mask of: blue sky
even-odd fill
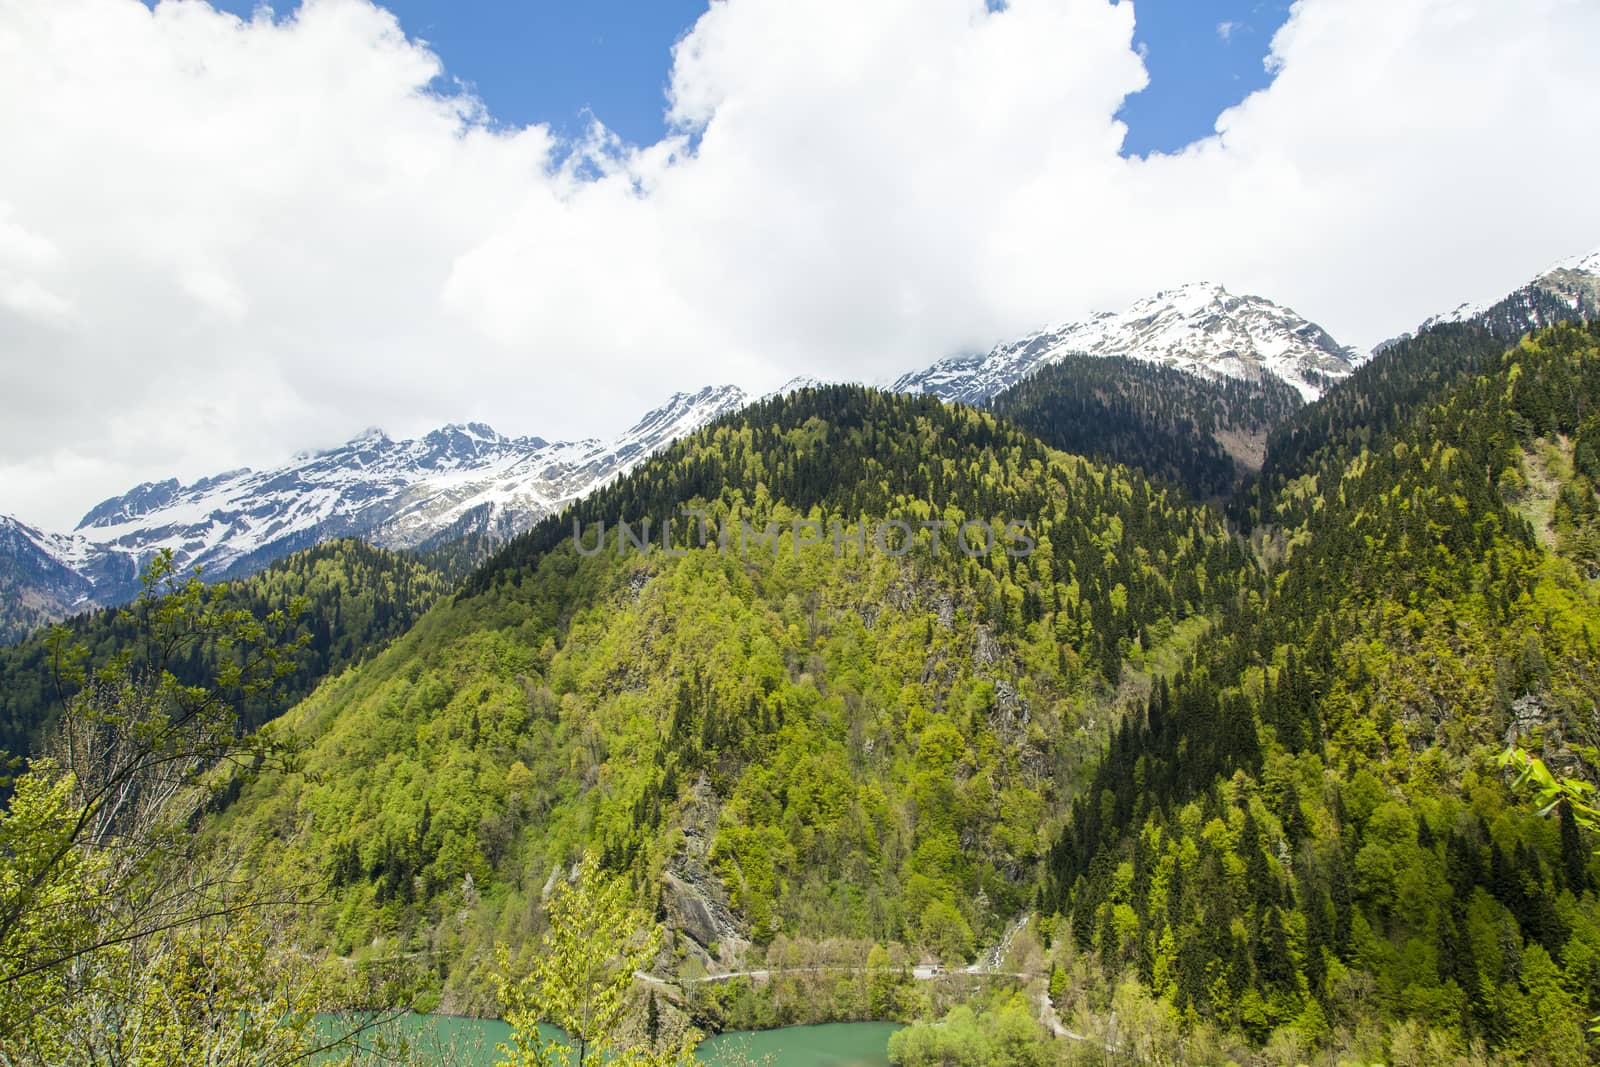
[[[1273,33],[1286,21],[1290,5],[1286,0],[1143,0],[1136,4],[1136,42],[1145,46],[1144,60],[1151,79],[1147,89],[1129,98],[1120,115],[1129,128],[1125,152],[1142,155],[1152,151],[1172,151],[1211,133],[1218,113],[1271,82],[1264,63]]]
[[[586,108],[627,141],[648,145],[662,135],[664,99],[672,45],[708,7],[703,0],[391,0],[383,5],[396,14],[408,35],[428,41],[453,77],[470,84],[498,122],[514,125],[548,122],[556,131],[571,134],[582,130]],[[1121,114],[1129,129],[1125,151],[1134,155],[1175,150],[1211,133],[1218,113],[1271,81],[1263,63],[1272,35],[1288,16],[1288,0],[1138,0],[1136,42],[1143,45],[1151,85],[1128,100]],[[246,16],[257,6],[257,0],[216,0],[216,6]],[[294,10],[297,0],[278,0],[270,6],[279,14]]]

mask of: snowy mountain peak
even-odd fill
[[[453,437],[460,437],[482,442],[499,443],[505,439],[491,427],[481,422],[471,422],[464,424],[453,423],[447,424],[435,433]]]
[[[800,375],[792,378],[776,389],[763,395],[760,399],[765,400],[780,398],[804,389],[819,388],[828,384],[819,379],[806,375]]]
[[[1183,284],[1171,289],[1162,290],[1151,296],[1136,302],[1133,308],[1149,305],[1163,305],[1191,310],[1232,299],[1231,295],[1222,284],[1204,281],[1196,281]],[[1115,317],[1117,313],[1103,312],[1097,317]]]
[[[184,485],[176,479],[147,483],[93,507],[72,534],[53,534],[0,516],[0,572],[29,575],[30,589],[50,588],[39,619],[91,606],[124,602],[136,592],[138,568],[158,550],[171,549],[180,568],[203,567],[208,579],[223,579],[257,570],[289,552],[335,537],[355,536],[387,548],[414,548],[472,533],[488,534],[491,540],[508,537],[626,472],[659,448],[748,403],[747,395],[735,386],[720,386],[674,395],[612,441],[549,442],[539,437],[509,438],[483,423],[448,424],[416,439],[395,441],[374,427],[329,451],[299,453],[283,466],[263,471],[239,469]]]
[[[324,456],[340,453],[361,452],[368,452],[385,449],[392,446],[393,442],[382,428],[377,426],[368,426],[342,444],[330,448],[310,449],[301,450],[293,454],[292,459],[297,462],[312,461]]]
[[[749,399],[748,395],[736,385],[706,386],[694,393],[684,392],[674,393],[663,405],[647,413],[634,425],[612,442],[612,452],[629,467],[664,443],[692,433],[723,415],[747,406]]]
[[[1508,341],[1530,331],[1562,321],[1581,321],[1600,317],[1600,249],[1562,260],[1494,304],[1463,303],[1450,311],[1429,317],[1418,328],[1418,332],[1440,324],[1474,322]]]
[[[415,460],[419,465],[428,467],[455,466],[473,463],[484,457],[492,456],[507,446],[516,444],[482,423],[471,423],[466,425],[450,424],[429,433],[420,440],[426,451]],[[412,442],[404,442],[408,447]]]
[[[144,516],[169,504],[182,488],[178,480],[174,478],[159,482],[148,482],[140,484],[121,496],[107,499],[94,507],[81,519],[76,529],[113,526]]]
[[[1585,254],[1577,255],[1561,261],[1554,265],[1544,276],[1548,276],[1563,271],[1587,274],[1595,274],[1600,275],[1600,248]]]
[[[1072,322],[999,345],[982,355],[957,355],[899,379],[891,387],[900,392],[933,393],[944,399],[979,404],[1067,354],[1120,356],[1154,362],[1202,375],[1253,379],[1267,373],[1294,385],[1308,400],[1317,397],[1328,384],[1350,374],[1356,364],[1355,352],[1336,343],[1325,330],[1289,309],[1257,296],[1236,296],[1217,283],[1195,282],[1162,291],[1137,301],[1121,313],[1102,312],[1083,322]]]
[[[1482,313],[1487,309],[1482,305],[1465,301],[1450,311],[1431,316],[1419,324],[1418,333],[1438,324],[1466,322]]]
[[[727,411],[736,410],[749,401],[745,392],[737,386],[728,385],[718,387],[708,386],[696,392],[676,392],[661,406],[647,413],[622,436],[630,440],[656,432],[660,429],[683,423],[691,424],[696,429]]]

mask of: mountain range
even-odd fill
[[[7,613],[13,615],[10,637],[18,637],[30,626],[88,608],[127,601],[136,593],[139,569],[157,550],[170,549],[180,568],[202,567],[208,578],[223,579],[249,574],[292,552],[337,538],[356,537],[383,548],[425,550],[440,542],[480,533],[496,543],[624,473],[663,445],[747,404],[749,397],[735,386],[723,386],[676,394],[615,439],[551,443],[539,437],[508,437],[481,423],[448,425],[419,438],[397,441],[372,428],[335,449],[303,453],[277,469],[231,471],[184,485],[175,479],[143,484],[93,507],[68,535],[43,531],[13,518],[0,517],[0,592],[11,609],[0,613],[0,636]]]
[[[1077,357],[1045,369],[997,411],[854,386],[811,387],[755,404],[684,439],[505,546],[400,637],[272,722],[298,759],[287,771],[246,775],[210,830],[217,849],[263,885],[315,885],[326,894],[292,933],[360,994],[361,966],[389,965],[408,1003],[452,1013],[494,1014],[496,985],[484,964],[504,942],[511,974],[533,965],[539,909],[585,853],[667,928],[652,973],[661,1015],[716,1031],[846,1019],[927,1017],[916,988],[894,989],[895,958],[961,970],[1025,926],[1009,957],[1024,1021],[1049,1000],[1074,1032],[1108,1044],[1138,1032],[1149,1062],[1250,1064],[1379,1062],[1583,1067],[1583,1020],[1600,1010],[1600,856],[1576,822],[1542,817],[1493,761],[1518,742],[1560,774],[1593,773],[1599,613],[1588,576],[1600,571],[1600,325],[1551,327],[1483,356],[1484,326],[1444,323],[1375,357],[1318,401],[1282,413],[1262,466],[1281,473],[1241,523],[1136,465],[1110,465],[1049,444],[1089,385],[1112,432],[1119,411],[1183,437],[1161,406],[1122,390],[1115,361]],[[696,539],[688,522],[671,532],[675,551],[579,551],[570,530],[700,509],[721,528],[771,529],[770,543]],[[1021,516],[1036,533],[1031,552],[967,555],[937,528],[996,527]],[[1141,362],[1123,372],[1165,398],[1200,379]],[[866,530],[919,529],[899,552]],[[1003,1067],[1104,1062],[1094,1059],[994,1060]]]
[[[334,449],[297,455],[279,468],[225,472],[185,485],[175,479],[143,484],[93,507],[70,533],[52,532],[0,514],[0,641],[15,640],[34,627],[78,611],[127,601],[136,592],[139,569],[157,550],[170,549],[181,568],[201,567],[214,580],[247,575],[294,551],[346,536],[386,548],[425,551],[476,537],[474,557],[624,474],[661,447],[748,405],[753,397],[735,385],[676,394],[615,439],[551,443],[537,436],[508,437],[481,423],[451,424],[415,439],[397,441],[373,428]],[[1291,309],[1258,296],[1233,294],[1219,284],[1195,283],[1156,293],[1124,310],[1041,330],[977,355],[955,355],[894,380],[891,391],[983,405],[1049,366],[1075,356],[1122,357],[1220,381],[1282,381],[1310,402],[1369,358]],[[1491,306],[1465,305],[1423,323],[1476,322],[1507,338],[1558,321],[1600,315],[1599,251],[1564,261]],[[798,377],[769,397],[819,383]]]
[[[414,541],[426,559],[346,540],[295,553],[205,598],[192,586],[0,648],[0,748],[42,759],[13,779],[9,884],[48,887],[23,899],[46,960],[11,995],[74,1021],[81,960],[121,971],[129,952],[94,961],[95,924],[52,927],[64,900],[97,900],[98,883],[73,869],[49,882],[22,866],[62,821],[40,796],[53,773],[70,789],[105,772],[101,737],[158,740],[111,783],[136,801],[174,782],[174,755],[261,726],[225,763],[193,757],[194,801],[147,836],[182,846],[118,888],[117,910],[219,873],[284,906],[249,950],[221,950],[201,990],[293,988],[308,1013],[388,1009],[519,1019],[507,983],[567,956],[562,899],[594,876],[658,929],[614,996],[648,1043],[667,1035],[854,1020],[946,1020],[916,1030],[949,1048],[981,1022],[1010,1052],[895,1053],[896,1067],[983,1061],[996,1067],[1084,1067],[1118,1057],[1143,1063],[1586,1067],[1586,1021],[1600,1012],[1600,818],[1581,786],[1564,805],[1537,800],[1506,762],[1537,757],[1539,774],[1597,781],[1600,699],[1600,321],[1520,332],[1525,316],[1583,317],[1585,269],[1566,273],[1360,358],[1315,401],[1258,347],[1256,378],[1202,339],[1268,333],[1214,322],[1211,297],[1191,303],[1188,346],[1159,357],[1161,309],[1122,332],[1144,358],[1065,351],[980,404],[947,403],[932,392],[797,382],[722,416],[688,398],[637,433],[644,450],[695,409],[711,420],[503,543],[463,580],[430,567],[457,528],[495,537],[528,467],[496,465],[497,450],[557,448],[466,425],[409,443],[365,433],[320,478],[375,530]],[[91,511],[86,528],[129,530],[218,498],[234,474],[196,486],[150,486]],[[205,960],[219,934],[212,896],[199,893],[178,952],[144,938],[148,997],[166,1005],[175,959]],[[428,491],[356,506],[388,454]],[[280,648],[304,662],[234,706],[243,663],[273,665]],[[705,521],[671,523],[631,551],[619,523],[689,510]],[[7,527],[17,561],[64,568],[42,541]],[[141,839],[117,834],[83,855],[116,859]],[[486,488],[445,492],[487,469],[512,470]],[[36,1016],[0,1010],[0,1044]],[[235,997],[205,1020],[215,1030],[240,1012]],[[616,551],[574,543],[574,523]],[[584,939],[606,958],[622,934]]]
[[[1295,386],[1306,400],[1315,399],[1329,384],[1348,376],[1361,361],[1361,354],[1336,342],[1327,331],[1291,310],[1258,296],[1235,296],[1220,285],[1197,282],[1140,300],[1121,313],[1101,313],[1087,320],[1049,328],[997,346],[983,355],[957,355],[894,381],[896,392],[929,393],[946,400],[976,404],[991,398],[1037,371],[1070,355],[1117,356],[1161,364],[1200,375],[1252,380],[1268,374]]]

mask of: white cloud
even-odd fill
[[[1247,28],[1245,24],[1237,21],[1225,20],[1217,24],[1216,31],[1219,38],[1226,43],[1231,42],[1233,35],[1240,30]]]
[[[1600,8],[1583,0],[1300,0],[1273,43],[1274,84],[1218,118],[1218,134],[1176,155],[1123,160],[1117,108],[1146,82],[1128,2],[1017,0],[995,13],[981,0],[718,0],[676,50],[668,109],[675,133],[654,146],[622,146],[597,126],[569,158],[547,128],[499,129],[472,98],[430,92],[454,74],[366,0],[311,0],[294,20],[242,22],[197,2],[0,0],[0,214],[0,511],[59,526],[131,481],[271,461],[377,422],[398,433],[469,418],[551,438],[613,431],[671,390],[731,379],[759,389],[798,373],[873,378],[1198,277],[1286,301],[1351,343],[1370,344],[1439,309],[1506,291],[1555,258],[1600,244],[1600,203],[1589,192],[1600,149],[1581,129],[1600,82],[1586,43],[1600,38]]]

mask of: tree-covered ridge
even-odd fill
[[[1262,473],[1235,502],[1234,513],[1245,524],[1284,520],[1287,503],[1282,495],[1289,481],[1340,469],[1361,451],[1410,422],[1421,407],[1438,402],[1456,385],[1492,367],[1506,346],[1518,341],[1531,328],[1570,324],[1580,327],[1594,314],[1592,303],[1575,291],[1561,293],[1537,283],[1520,290],[1466,322],[1438,324],[1389,344],[1316,404],[1302,409],[1272,432]]]
[[[1593,278],[1583,274],[1557,269],[1471,317],[1506,342],[1514,341],[1529,331],[1562,323],[1579,323],[1593,319],[1600,311],[1597,306]]]
[[[941,508],[954,494],[968,493],[976,514],[994,511],[971,497],[975,479],[971,463],[1003,447],[1026,461],[1042,460],[1047,450],[1036,439],[988,418],[974,418],[931,397],[906,397],[850,384],[804,389],[758,402],[669,447],[627,477],[596,492],[516,538],[466,582],[461,595],[472,595],[531,565],[571,536],[575,522],[586,530],[600,522],[674,519],[686,502],[715,500],[735,489],[754,506],[759,485],[766,500],[778,500],[803,513],[816,506],[847,515],[885,513],[882,505],[891,497],[921,499]],[[917,450],[919,443],[942,462],[929,464]],[[716,447],[700,445],[710,436]]]
[[[1073,650],[1092,657],[1112,681],[1144,618],[1191,615],[1228,602],[1253,564],[1220,523],[1132,470],[1099,467],[1053,453],[1035,437],[991,415],[926,398],[898,396],[858,386],[828,386],[767,400],[675,444],[643,467],[516,539],[468,580],[459,596],[469,597],[514,579],[554,548],[603,522],[674,522],[673,545],[695,537],[696,522],[680,513],[689,504],[705,505],[719,525],[747,522],[763,530],[774,502],[803,517],[815,508],[852,526],[859,518],[947,523],[938,536],[951,552],[957,527],[969,520],[1029,523],[1038,549],[1025,558],[1007,555],[1004,569],[1014,603],[995,606],[996,614],[1032,623],[1048,610]]]
[[[411,553],[426,566],[440,574],[452,588],[458,586],[516,534],[506,516],[490,522],[487,505],[481,508],[470,511],[455,523],[413,549]]]
[[[1274,522],[1299,523],[1305,514],[1294,505],[1306,495],[1285,495],[1290,483],[1300,478],[1314,488],[1322,476],[1336,476],[1358,454],[1412,421],[1420,408],[1438,401],[1456,386],[1482,371],[1504,351],[1508,341],[1475,324],[1443,324],[1386,347],[1316,403],[1299,410],[1270,433],[1263,468],[1234,502],[1232,511],[1245,526]]]
[[[685,504],[706,510],[714,522],[782,530],[773,546],[692,547],[683,555],[576,551],[569,516],[512,547],[461,597],[436,609],[367,667],[327,685],[282,724],[306,744],[301,769],[248,786],[223,827],[263,863],[314,874],[336,895],[316,938],[341,953],[426,952],[437,965],[422,977],[456,1007],[483,1006],[485,940],[527,938],[546,885],[588,847],[700,946],[678,942],[691,958],[731,942],[836,936],[908,944],[956,960],[1033,901],[1051,817],[1103,729],[1105,703],[1125,665],[1194,635],[1220,607],[1261,588],[1262,575],[1216,516],[1131,473],[1064,456],[984,413],[852,388],[806,392],[703,431],[643,466],[578,514],[588,520],[672,516]],[[902,558],[850,538],[797,547],[794,521],[844,528],[888,515],[914,522],[1027,519],[1038,548],[1026,558],[997,551],[977,559],[924,539]],[[689,523],[672,540],[694,544]]]
[[[243,699],[235,706],[242,729],[254,729],[304,698],[325,678],[365,658],[410,627],[445,590],[443,579],[410,557],[374,548],[355,540],[334,541],[287,557],[256,575],[226,584],[225,605],[262,617],[284,608],[296,598],[306,598],[296,633],[308,634],[307,646],[299,652],[294,669],[268,692]],[[17,645],[0,648],[0,752],[29,755],[40,731],[53,721],[72,686],[58,692],[48,631],[39,631]],[[138,654],[142,622],[124,609],[108,608],[76,617],[65,624],[68,643],[83,645],[89,652],[88,667],[99,668],[120,653]],[[215,651],[207,645],[195,644],[171,668],[180,681],[190,685],[216,673]]]
[[[1599,606],[1587,559],[1596,495],[1589,462],[1600,425],[1600,326],[1551,329],[1491,360],[1486,371],[1419,405],[1367,448],[1315,453],[1316,481],[1285,478],[1266,515],[1283,525],[1290,553],[1263,605],[1228,619],[1211,645],[1116,733],[1103,764],[1051,854],[1049,902],[1070,917],[1074,940],[1113,970],[1126,965],[1184,1014],[1264,1036],[1285,1025],[1313,1040],[1333,1026],[1358,1027],[1373,1018],[1426,1020],[1443,1048],[1477,1039],[1534,1063],[1584,1063],[1582,1019],[1600,1007],[1600,931],[1595,892],[1600,870],[1570,813],[1544,821],[1517,806],[1492,755],[1517,737],[1568,773],[1596,774]],[[1524,461],[1551,448],[1574,457],[1556,498],[1571,558],[1548,553],[1519,509],[1530,484]]]
[[[1175,369],[1132,359],[1070,356],[1041,370],[992,399],[989,408],[1059,449],[1103,462],[1120,463],[1185,489],[1198,500],[1230,495],[1243,470],[1259,468],[1267,434],[1304,405],[1296,391],[1273,376],[1256,381],[1202,377]]]

